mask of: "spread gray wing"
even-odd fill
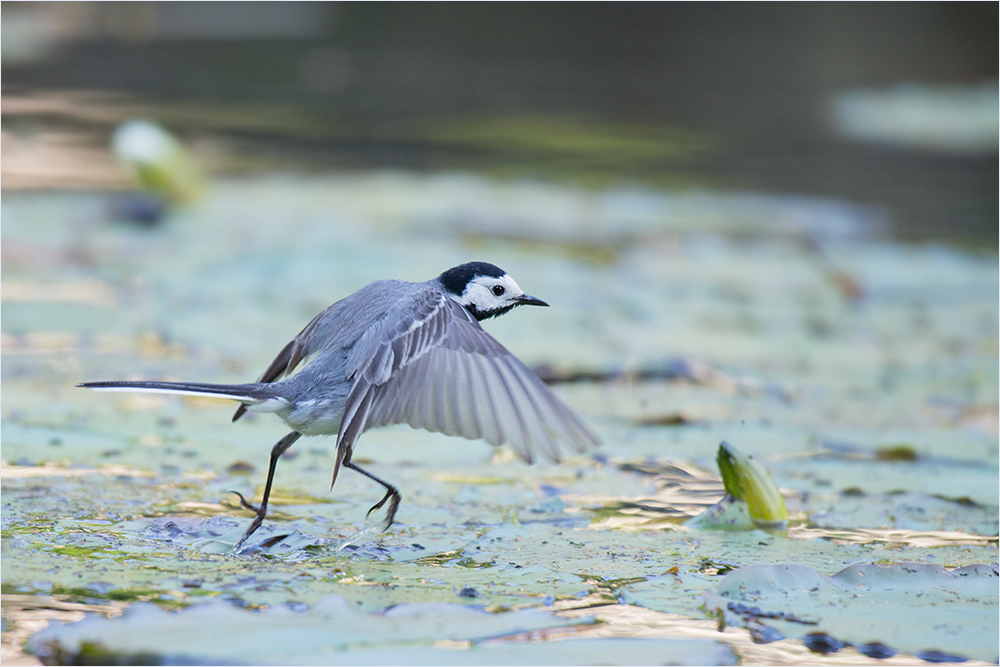
[[[354,384],[348,400],[338,439],[337,468],[362,431],[389,424],[406,423],[413,427],[471,439],[484,439],[496,446],[508,443],[529,464],[538,452],[553,461],[558,461],[561,441],[577,452],[598,444],[596,439],[569,408],[562,403],[534,373],[480,327],[479,323],[461,306],[436,290],[428,289],[417,294],[411,303],[394,316],[386,317],[361,338],[348,359],[348,369],[354,369]]]

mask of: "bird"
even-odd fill
[[[76,386],[101,391],[128,391],[216,397],[240,402],[232,419],[235,423],[246,411],[274,413],[293,430],[272,447],[267,478],[260,504],[255,506],[238,493],[241,506],[256,515],[233,549],[238,553],[264,521],[278,458],[302,436],[336,435],[336,456],[331,484],[331,491],[341,468],[348,468],[381,485],[387,492],[368,512],[368,516],[389,502],[384,528],[392,526],[402,496],[396,487],[352,462],[352,454],[361,434],[376,427],[405,423],[414,428],[470,439],[482,439],[494,446],[509,445],[530,465],[538,454],[558,463],[563,444],[578,454],[598,445],[598,439],[574,412],[552,393],[540,378],[482,328],[480,322],[502,315],[519,306],[549,306],[546,302],[525,293],[505,271],[487,262],[468,262],[452,268],[425,282],[382,280],[370,284],[324,309],[280,351],[256,382],[238,384],[150,381],[108,381],[80,383]]]

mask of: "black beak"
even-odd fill
[[[548,308],[549,304],[541,300],[526,294],[524,294],[517,298],[517,305],[527,305],[544,306]]]

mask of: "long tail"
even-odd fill
[[[228,385],[201,383],[145,381],[107,381],[81,383],[76,386],[101,391],[138,392],[211,397],[234,400],[260,411],[275,411],[288,404],[286,400],[276,395],[274,385],[255,383],[236,385]]]

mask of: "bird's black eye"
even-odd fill
[[[505,293],[505,288],[501,285],[496,285],[492,287],[492,292],[495,296],[500,297]]]

